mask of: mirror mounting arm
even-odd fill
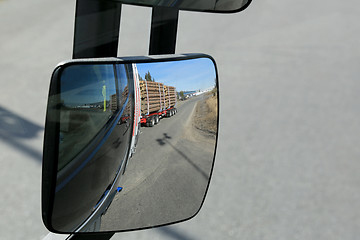
[[[175,52],[177,32],[178,20],[179,10],[175,8],[163,7],[153,7],[152,14],[151,31],[150,38],[149,51],[149,55],[170,54],[174,54]]]
[[[84,58],[115,57],[117,56],[119,36],[121,9],[121,3],[112,1],[84,0],[77,0],[76,2],[75,23],[73,49],[73,59]]]

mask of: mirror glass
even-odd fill
[[[72,62],[58,67],[53,74],[49,96],[44,151],[45,176],[53,174],[53,187],[42,197],[51,199],[48,209],[43,209],[45,225],[52,231],[64,233],[79,232],[122,231],[158,226],[190,218],[198,212],[204,199],[212,169],[216,146],[218,118],[218,95],[216,67],[212,59],[204,57],[190,59],[140,62]],[[51,181],[43,176],[43,181],[47,182]]]
[[[116,0],[119,2],[127,4],[150,6],[173,7],[182,10],[198,11],[221,12],[234,12],[242,10],[250,4],[251,0]]]

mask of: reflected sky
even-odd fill
[[[195,59],[176,61],[156,63],[143,63],[137,64],[137,68],[140,75],[145,80],[145,74],[149,71],[156,82],[160,82],[170,86],[174,86],[178,92],[181,91],[206,90],[214,87],[216,76],[215,68],[213,62],[208,58],[198,58],[200,59]]]

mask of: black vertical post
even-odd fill
[[[95,0],[77,0],[76,4],[75,23],[73,53],[73,59],[82,58],[116,57],[118,48],[119,34],[121,10],[121,4],[116,2]],[[110,232],[111,233],[74,234],[71,234],[66,240],[108,240],[115,234]]]
[[[175,8],[163,7],[153,7],[152,14],[151,32],[150,36],[149,55],[170,54],[174,54],[175,52],[177,32],[179,10]]]
[[[116,57],[118,48],[119,34],[121,10],[121,3],[111,1],[91,0],[77,0],[76,4],[75,23],[74,37],[73,54],[73,59],[80,58]]]

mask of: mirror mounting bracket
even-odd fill
[[[118,49],[121,12],[121,3],[114,1],[82,0],[76,0],[75,24],[73,46],[73,59],[86,58],[116,57]],[[153,7],[149,49],[149,55],[170,54],[175,54],[177,32],[179,9],[167,7]]]
[[[73,47],[73,59],[84,58],[116,57],[117,56],[119,36],[121,9],[121,3],[112,1],[84,0],[77,0],[76,2],[75,23]]]
[[[151,32],[150,37],[149,51],[149,55],[170,54],[174,54],[175,52],[177,32],[178,20],[179,10],[175,8],[165,7],[153,7],[152,12]]]

